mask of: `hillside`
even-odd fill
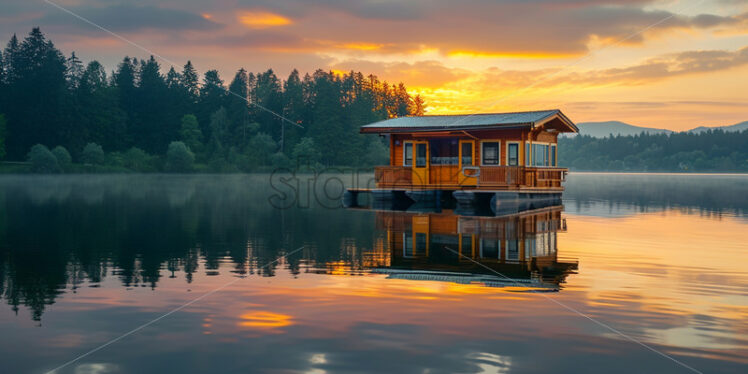
[[[638,135],[642,133],[646,133],[651,135],[676,133],[671,130],[646,127],[633,125],[618,121],[606,121],[604,122],[584,122],[576,124],[580,130],[580,135],[587,135],[596,138],[603,138],[612,135],[616,136],[621,135],[621,136]],[[748,129],[748,120],[747,121],[727,126],[715,126],[715,127],[701,126],[683,132],[696,134],[711,130],[721,130],[727,132],[739,132]]]
[[[703,126],[692,129],[687,132],[694,133],[699,133],[704,132],[710,130],[714,130],[718,129],[727,132],[739,132],[748,129],[748,121],[728,126],[708,127]]]
[[[633,135],[637,135],[643,132],[650,134],[662,134],[671,133],[671,130],[642,127],[633,125],[618,121],[607,121],[605,122],[585,122],[576,124],[580,130],[580,134],[587,135],[597,138],[601,138],[613,135],[620,135],[624,136]]]

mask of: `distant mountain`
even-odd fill
[[[733,125],[727,126],[707,127],[703,126],[688,130],[688,132],[693,133],[699,133],[710,130],[714,130],[718,129],[722,130],[726,132],[739,132],[748,129],[748,121],[743,122],[739,123]]]
[[[618,121],[609,121],[605,122],[588,122],[578,123],[579,134],[600,138],[610,136],[611,134],[615,136],[620,135],[625,136],[641,134],[643,132],[650,134],[664,134],[673,133],[674,131],[665,129],[661,129],[637,126]],[[699,133],[707,131],[720,129],[726,132],[738,132],[748,130],[748,120],[734,125],[709,127],[703,126],[686,131],[690,133]]]
[[[637,135],[643,132],[650,134],[672,133],[671,130],[635,126],[619,121],[608,121],[606,122],[588,122],[578,123],[579,133],[583,135],[587,135],[600,138],[610,136],[611,134],[615,136],[618,135],[626,136],[631,135]]]

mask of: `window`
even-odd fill
[[[507,165],[511,166],[515,166],[519,165],[519,144],[517,143],[509,143],[507,146]]]
[[[557,166],[557,158],[556,160],[557,152],[557,145],[554,144],[550,146],[550,166]]]
[[[413,144],[409,142],[405,143],[404,144],[404,160],[403,165],[406,166],[412,166],[413,156]]]
[[[549,146],[545,144],[533,144],[532,146],[533,152],[532,156],[533,166],[548,166],[549,159],[548,161]]]
[[[531,166],[531,162],[530,164],[531,158],[531,143],[529,142],[525,142],[525,152],[524,156],[525,160],[525,166]]]
[[[432,165],[457,165],[459,162],[459,145],[457,139],[436,139],[429,141],[430,163]]]
[[[473,164],[473,146],[472,142],[464,142],[461,144],[462,158],[462,165],[465,166],[472,166]]]
[[[422,167],[426,167],[427,163],[427,144],[425,143],[417,143],[416,146],[416,155],[415,166],[419,168]]]
[[[483,142],[482,145],[482,165],[499,165],[499,159],[500,147],[498,142]]]

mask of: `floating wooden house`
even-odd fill
[[[390,146],[390,165],[375,167],[375,188],[348,190],[354,196],[359,192],[371,192],[375,197],[380,199],[402,194],[416,201],[432,198],[438,199],[445,193],[451,193],[458,202],[470,203],[489,198],[492,202],[540,198],[560,198],[567,169],[558,166],[558,149],[557,142],[559,133],[575,133],[579,128],[559,110],[546,110],[529,112],[403,117],[381,121],[361,127],[360,132],[376,134],[388,137]]]

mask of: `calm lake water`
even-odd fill
[[[0,176],[0,373],[44,373],[63,365],[56,373],[546,373],[613,372],[694,373],[748,373],[748,176],[570,174],[564,204],[500,217],[465,217],[446,209],[438,213],[419,209],[401,212],[340,208],[339,182],[352,183],[349,174],[316,185],[309,175],[289,180],[267,175],[237,176]],[[103,344],[112,343],[80,358]]]

